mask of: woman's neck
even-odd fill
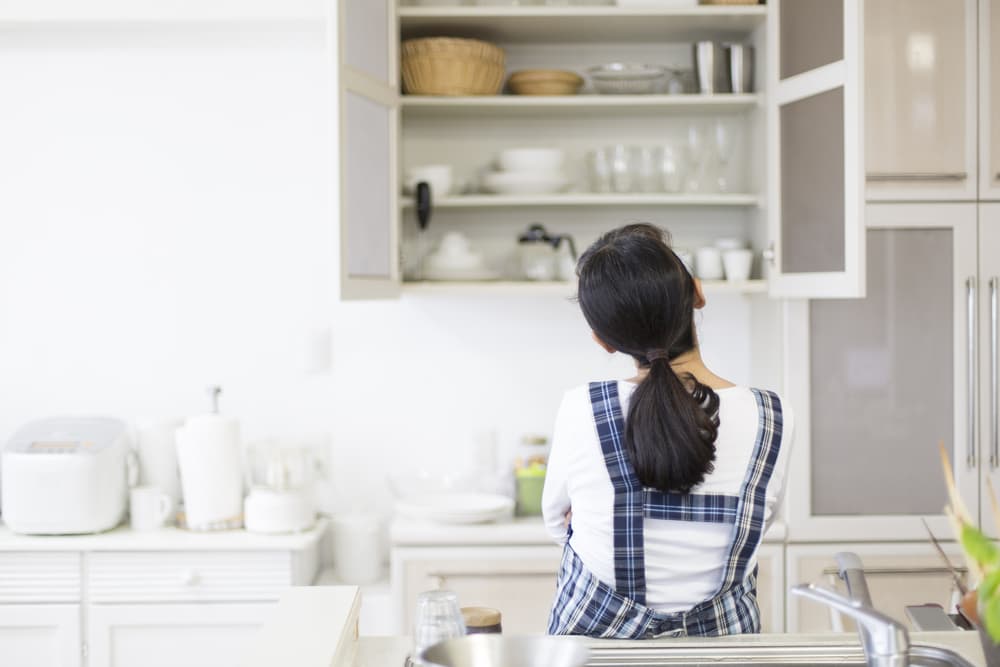
[[[676,357],[670,361],[671,369],[678,375],[692,375],[697,381],[714,389],[720,389],[735,386],[735,384],[716,375],[706,367],[701,357],[700,349],[696,346],[690,350]],[[637,375],[630,381],[637,382],[642,381],[648,372],[648,367],[637,367]]]

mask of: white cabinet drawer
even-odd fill
[[[90,601],[98,603],[131,602],[246,601],[277,599],[283,590],[294,584],[292,554],[288,551],[251,551],[247,552],[96,552],[88,556],[87,578]]]
[[[81,598],[80,552],[7,552],[0,554],[0,603],[78,602]]]

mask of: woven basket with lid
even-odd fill
[[[500,91],[504,78],[504,51],[496,46],[480,40],[445,37],[434,37],[405,40],[401,46],[401,68],[404,92],[409,94],[430,95],[487,95],[496,94]]]

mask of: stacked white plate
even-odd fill
[[[562,150],[543,148],[515,148],[501,151],[497,159],[498,170],[487,173],[482,178],[483,189],[491,193],[511,195],[526,195],[555,193],[565,190],[570,184],[563,170],[565,155]]]
[[[444,492],[416,495],[397,501],[395,508],[399,515],[414,519],[453,524],[471,524],[488,522],[512,516],[514,501],[506,496],[494,494],[472,493],[453,493]]]

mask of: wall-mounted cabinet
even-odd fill
[[[365,46],[352,62],[341,46],[341,139],[342,291],[345,297],[393,296],[407,283],[424,280],[423,261],[449,231],[464,234],[488,259],[490,277],[508,281],[524,279],[517,271],[517,237],[529,224],[541,222],[551,231],[573,236],[580,248],[611,227],[641,219],[670,229],[676,247],[693,249],[723,237],[742,237],[757,254],[752,278],[767,281],[771,296],[847,297],[863,293],[862,175],[859,1],[678,8],[560,7],[397,7],[393,0],[365,3],[342,2],[340,35]],[[757,90],[746,94],[693,94],[689,80],[686,94],[599,95],[586,83],[580,95],[523,97],[510,94],[463,97],[401,95],[397,65],[399,40],[427,36],[469,37],[490,41],[505,50],[507,73],[528,67],[577,70],[609,62],[648,62],[691,71],[693,41],[705,39],[753,45]],[[614,145],[673,148],[683,159],[686,173],[678,190],[656,186],[601,193],[588,175],[588,159],[593,150]],[[569,188],[552,194],[506,195],[484,193],[480,183],[501,150],[514,147],[549,147],[564,151]],[[399,194],[408,169],[427,164],[450,164],[456,185],[453,192],[433,198],[428,229],[419,228],[412,200]],[[373,53],[381,43],[389,61]],[[357,58],[369,57],[377,66],[365,66]],[[760,258],[765,251],[773,258],[769,267]]]

